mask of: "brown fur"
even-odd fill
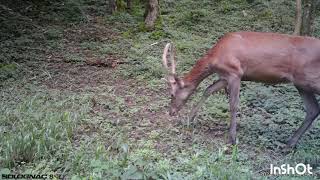
[[[192,69],[183,79],[186,83],[197,84],[206,77],[216,71],[222,78],[231,74],[239,76],[243,80],[272,83],[289,82],[308,88],[312,87],[316,93],[320,93],[320,40],[314,38],[288,35],[271,33],[245,32],[238,32],[225,35],[213,48],[208,51],[207,55],[200,59]]]

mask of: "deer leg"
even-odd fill
[[[224,90],[225,90],[226,97],[229,99],[229,91],[227,87],[226,86]]]
[[[310,127],[312,124],[312,123],[316,118],[319,115],[320,111],[319,105],[316,99],[314,94],[311,92],[309,92],[297,87],[298,90],[301,97],[302,97],[304,105],[305,105],[306,114],[305,119],[302,124],[290,139],[287,144],[288,147],[294,147],[298,141],[302,136]]]
[[[202,96],[200,101],[195,105],[194,106],[191,111],[190,117],[190,121],[193,121],[196,116],[198,111],[202,105],[208,98],[211,94],[213,94],[218,91],[225,87],[226,87],[227,83],[225,80],[219,80],[215,82],[212,85],[208,86]]]
[[[240,80],[239,78],[235,78],[228,82],[228,90],[230,94],[228,95],[230,96],[229,100],[231,116],[231,119],[229,133],[229,143],[233,144],[232,145],[236,144],[236,118],[238,107],[239,102],[240,86]]]

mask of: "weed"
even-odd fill
[[[3,81],[9,79],[7,78],[11,78],[16,77],[17,73],[17,68],[16,64],[0,64],[0,80]]]

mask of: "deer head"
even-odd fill
[[[172,44],[168,43],[165,47],[164,49],[163,56],[162,61],[163,59],[163,64],[165,68],[167,73],[166,75],[166,79],[170,88],[171,99],[170,106],[169,114],[172,116],[176,115],[177,113],[183,106],[187,101],[190,95],[192,94],[193,90],[192,86],[188,85],[188,83],[186,83],[176,75],[176,63],[174,58],[175,54],[175,50]],[[169,67],[167,59],[168,55],[170,58],[170,66],[172,67]]]

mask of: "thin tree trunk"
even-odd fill
[[[127,10],[130,11],[132,10],[132,0],[126,0],[127,6]]]
[[[146,11],[145,16],[146,14],[145,20],[145,24],[146,28],[150,30],[154,29],[155,23],[160,13],[159,10],[160,12],[159,4],[158,0],[148,0],[146,8]]]
[[[295,26],[294,33],[292,34],[296,35],[300,35],[301,34],[302,20],[302,4],[301,0],[296,0],[296,13]]]
[[[127,11],[131,11],[132,9],[132,0],[126,0],[125,3],[126,1],[126,5],[121,2],[123,1],[119,0],[107,0],[108,3],[110,7],[110,11],[113,13],[117,11],[121,11],[125,9],[126,7]]]
[[[304,0],[304,6],[302,22],[301,33],[301,35],[305,35],[309,36],[311,35],[313,31],[313,27],[315,15],[316,5],[316,0]]]
[[[117,11],[117,7],[116,0],[106,0],[109,1],[110,6],[111,10],[111,13],[113,13]]]

